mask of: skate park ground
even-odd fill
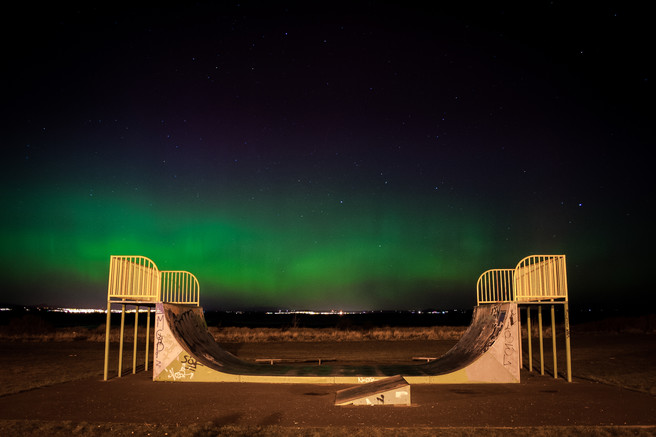
[[[412,385],[412,406],[334,407],[335,392],[347,385],[207,383],[153,383],[151,371],[131,372],[131,346],[126,344],[125,369],[123,377],[102,381],[103,344],[96,342],[2,342],[2,395],[0,399],[0,435],[375,435],[656,435],[656,336],[652,334],[586,334],[573,337],[573,382],[553,377],[549,343],[545,349],[545,375],[540,375],[537,353],[534,346],[534,372],[523,369],[520,384]],[[350,362],[365,358],[376,360],[408,358],[410,352],[419,355],[448,350],[451,342],[410,342],[362,342],[323,344],[299,343],[237,344],[226,347],[246,359],[272,355],[305,357],[330,351],[342,361]],[[21,386],[21,376],[32,380]],[[559,362],[559,375],[564,368]]]

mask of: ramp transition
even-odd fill
[[[296,383],[320,383],[343,384],[366,383],[393,376],[400,375],[410,384],[469,383],[518,383],[520,379],[520,336],[517,304],[513,302],[486,304],[475,307],[470,325],[456,345],[440,358],[423,364],[405,365],[378,364],[350,366],[327,363],[312,365],[306,363],[262,364],[245,361],[226,351],[217,343],[207,329],[202,308],[198,307],[158,302],[156,306],[155,339],[153,380],[158,381]]]

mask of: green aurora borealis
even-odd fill
[[[68,284],[76,291],[86,287],[100,298],[107,280],[108,259],[110,254],[141,254],[152,258],[161,269],[187,269],[200,279],[204,297],[254,306],[330,306],[386,308],[397,304],[400,292],[421,295],[432,289],[469,290],[472,298],[476,278],[493,254],[493,227],[466,219],[466,212],[422,211],[420,200],[416,206],[408,200],[389,198],[385,201],[396,207],[385,209],[351,198],[320,210],[288,198],[288,204],[301,206],[276,208],[256,203],[241,207],[211,207],[195,201],[177,208],[153,205],[148,197],[129,200],[103,198],[102,190],[96,190],[93,196],[79,190],[67,190],[58,195],[49,193],[16,203],[15,214],[3,228],[13,231],[2,235],[5,246],[18,249],[3,254],[4,262],[20,267],[8,272],[9,280],[25,287],[45,288],[45,284],[66,294]],[[426,296],[425,306],[435,298]],[[408,302],[409,308],[419,304]]]

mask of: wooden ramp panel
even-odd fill
[[[397,375],[372,382],[337,391],[336,396],[335,405],[339,406],[350,405],[404,405],[411,406],[411,401],[410,386],[402,376]]]

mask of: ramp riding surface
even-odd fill
[[[207,329],[202,308],[175,304],[157,303],[153,380],[170,381],[298,383],[361,383],[401,374],[410,384],[429,383],[500,383],[519,382],[520,357],[519,352],[519,324],[517,318],[517,307],[515,303],[488,304],[475,307],[470,325],[458,343],[442,357],[424,364],[408,365],[375,364],[352,366],[323,364],[319,365],[299,364],[261,364],[245,361],[226,351],[217,343]]]

